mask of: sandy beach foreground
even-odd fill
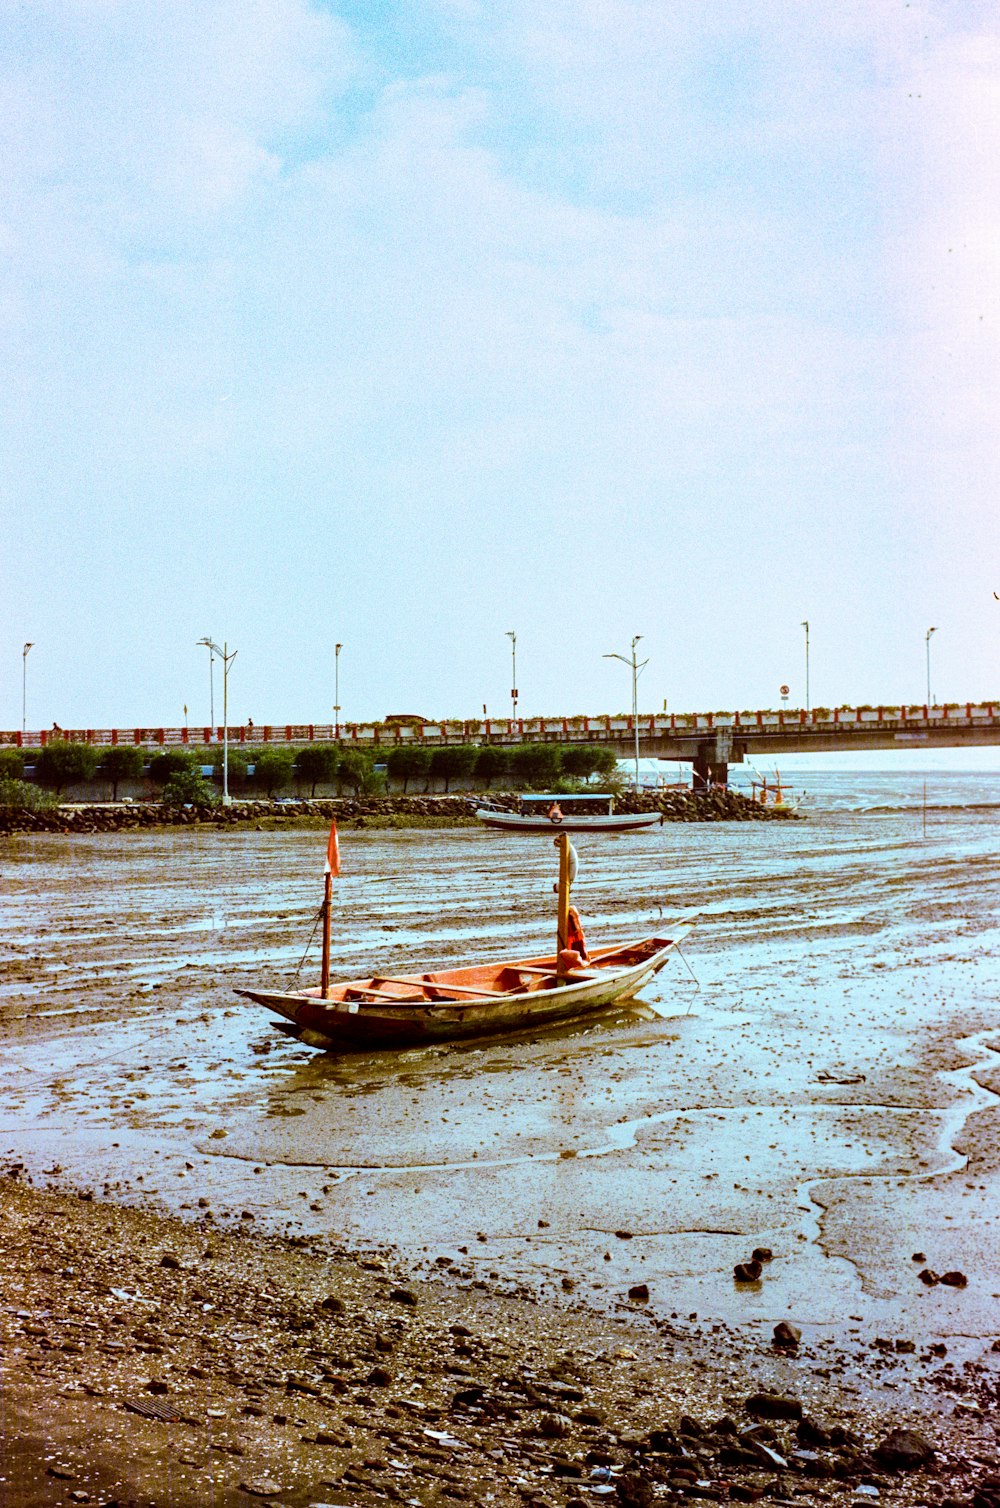
[[[568,1284],[561,1302],[497,1294],[488,1282],[414,1281],[389,1263],[315,1252],[287,1239],[232,1232],[23,1187],[17,1170],[7,1168],[0,1189],[4,1439],[0,1503],[15,1508],[67,1503],[224,1508],[256,1499],[286,1506],[470,1502],[564,1504],[610,1501],[641,1508],[655,1501],[965,1503],[987,1508],[1000,1499],[996,1466],[997,1367],[986,1361],[953,1367],[942,1344],[918,1349],[902,1338],[867,1337],[849,1350],[762,1346],[728,1325],[656,1317],[638,1294],[614,1319],[580,1304]]]

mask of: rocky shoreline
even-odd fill
[[[74,1503],[137,1508],[224,1508],[256,1499],[293,1508],[405,1502],[415,1508],[453,1502],[576,1508],[603,1498],[620,1508],[703,1501],[800,1505],[868,1502],[948,1508],[997,1508],[1000,1492],[995,1449],[984,1448],[983,1431],[998,1402],[996,1369],[985,1362],[951,1368],[941,1344],[922,1353],[875,1338],[852,1355],[760,1342],[725,1325],[697,1326],[697,1316],[656,1318],[639,1291],[622,1296],[619,1315],[591,1313],[564,1280],[565,1302],[513,1295],[450,1264],[437,1281],[415,1281],[394,1268],[391,1256],[320,1249],[305,1238],[262,1237],[246,1216],[223,1232],[206,1212],[188,1222],[97,1201],[90,1191],[48,1193],[25,1186],[23,1168],[9,1164],[0,1183],[0,1320],[5,1372],[0,1504],[12,1508]]]
[[[74,803],[35,812],[0,806],[0,833],[88,833],[142,829],[167,826],[202,826],[227,827],[259,824],[311,825],[335,821],[344,826],[446,826],[476,823],[475,810],[486,800],[493,805],[514,810],[518,798],[510,793],[459,793],[451,794],[401,794],[293,801],[237,800],[226,806],[169,808],[158,802]],[[627,813],[660,811],[665,822],[793,820],[797,814],[785,806],[763,806],[732,790],[701,792],[672,790],[663,792],[627,793],[616,799],[616,811]]]

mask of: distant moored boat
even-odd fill
[[[520,796],[518,811],[514,812],[486,805],[477,809],[476,816],[486,826],[514,832],[547,833],[562,831],[589,832],[623,832],[645,828],[662,823],[663,819],[661,812],[627,814],[614,812],[614,796],[594,794],[563,796],[552,794]]]

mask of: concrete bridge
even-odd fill
[[[480,719],[427,722],[411,719],[359,724],[241,725],[228,728],[228,740],[233,746],[287,745],[332,742],[376,752],[401,744],[493,744],[504,746],[533,742],[609,744],[623,759],[635,755],[637,730],[639,756],[692,763],[696,785],[726,782],[729,764],[741,762],[749,756],[893,749],[901,750],[1000,744],[1000,702],[878,706],[674,714],[641,714],[637,717],[604,715],[523,719]],[[0,733],[0,744],[22,747],[27,754],[56,738],[104,747],[127,743],[149,748],[180,747],[202,752],[223,742],[222,727],[62,730]]]

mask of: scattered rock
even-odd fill
[[[543,1413],[539,1418],[537,1428],[539,1434],[546,1438],[560,1438],[569,1432],[572,1421],[565,1415],[553,1413]]]
[[[734,1268],[734,1278],[737,1283],[750,1283],[758,1281],[761,1275],[762,1267],[759,1260],[752,1259],[748,1262],[736,1264]]]
[[[966,1287],[968,1281],[966,1275],[960,1271],[956,1270],[952,1270],[941,1275],[939,1280],[941,1284],[946,1285],[951,1287],[962,1288]]]
[[[636,1471],[628,1471],[619,1478],[616,1488],[618,1502],[621,1508],[652,1508],[654,1498],[652,1484]]]
[[[605,1415],[601,1410],[589,1407],[585,1408],[581,1408],[574,1416],[574,1420],[580,1424],[598,1426],[604,1424],[605,1420]]]
[[[773,1333],[773,1342],[776,1347],[784,1349],[797,1349],[801,1338],[801,1330],[791,1322],[782,1320],[775,1325]]]
[[[758,1418],[773,1419],[798,1420],[802,1418],[803,1410],[801,1401],[787,1396],[764,1392],[760,1392],[749,1396],[745,1401],[745,1407],[748,1412]]]
[[[390,1296],[395,1301],[406,1306],[415,1307],[418,1305],[418,1298],[410,1289],[400,1287],[392,1290]]]
[[[752,1253],[752,1259],[757,1262],[762,1263],[771,1261],[773,1257],[773,1253],[771,1249],[767,1247],[756,1247]]]
[[[934,1448],[916,1431],[903,1428],[895,1428],[876,1447],[874,1454],[879,1464],[890,1470],[915,1470],[932,1462],[935,1455]]]
[[[643,1283],[639,1283],[631,1286],[628,1291],[628,1295],[629,1299],[637,1302],[646,1303],[649,1299],[649,1289],[647,1284]]]

